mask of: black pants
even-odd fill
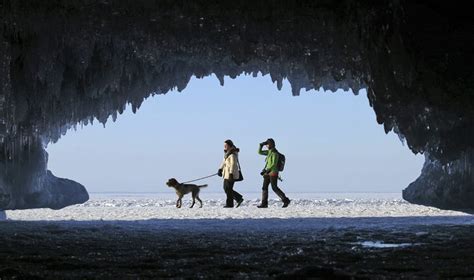
[[[234,200],[238,201],[242,200],[243,196],[237,192],[233,190],[233,187],[235,182],[232,180],[224,179],[223,187],[226,194],[226,206],[228,206],[233,207],[234,203]]]
[[[272,189],[278,196],[282,201],[284,201],[288,200],[288,199],[283,191],[277,186],[278,180],[278,176],[273,176],[265,175],[264,178],[262,190],[262,205],[268,205],[268,190],[270,183],[272,187]]]

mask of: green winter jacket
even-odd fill
[[[263,146],[259,146],[259,148],[258,153],[261,155],[266,155],[266,161],[265,170],[269,173],[278,172],[278,165],[277,167],[278,161],[278,157],[279,155],[276,149],[266,150],[262,150]]]

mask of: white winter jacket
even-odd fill
[[[239,178],[239,174],[238,155],[239,149],[234,149],[228,152],[227,152],[221,165],[220,169],[222,169],[222,175],[223,179],[230,179],[230,174],[234,175],[233,176],[233,179],[237,179]]]

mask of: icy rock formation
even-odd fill
[[[438,160],[429,158],[429,155],[425,155],[426,159],[421,176],[408,186],[403,192],[403,196],[410,199],[411,202],[424,205],[436,205],[436,207],[443,209],[457,210],[474,213],[472,206],[472,201],[474,201],[474,190],[471,183],[474,182],[474,173],[472,169],[472,164],[474,161],[474,153],[472,150],[462,155],[459,159],[448,164],[441,164]]]
[[[47,208],[59,209],[69,205],[86,202],[89,198],[88,194],[84,186],[74,181],[55,177],[47,168],[47,161],[48,157],[47,153],[40,142],[29,145],[29,151],[18,154],[14,160],[0,163],[0,176],[1,180],[0,189],[0,209],[12,209]]]
[[[0,142],[3,147],[0,160],[14,169],[17,158],[26,158],[31,145],[39,139],[44,143],[55,141],[70,128],[80,123],[87,124],[95,118],[104,123],[110,115],[114,118],[130,103],[135,111],[149,94],[163,94],[174,88],[183,90],[192,76],[200,77],[215,74],[223,84],[223,76],[235,77],[243,73],[255,74],[259,71],[270,76],[280,89],[284,77],[290,81],[294,95],[298,95],[301,89],[351,89],[357,93],[360,88],[367,88],[370,103],[386,132],[395,131],[414,153],[427,153],[427,162],[420,177],[403,194],[408,201],[440,207],[474,209],[474,200],[461,196],[452,203],[453,191],[470,192],[474,189],[472,174],[473,159],[469,151],[474,147],[474,75],[471,68],[474,61],[473,48],[474,21],[467,4],[432,1],[385,0],[364,2],[352,0],[332,1],[253,1],[161,0],[71,1],[7,0],[0,3]],[[29,207],[24,198],[34,186],[22,187],[14,180],[2,186],[10,201]],[[42,172],[26,175],[48,177],[44,163]],[[436,189],[441,194],[436,197],[424,193]],[[12,203],[2,209],[17,207]],[[449,176],[440,176],[449,169]]]

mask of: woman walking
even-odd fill
[[[234,208],[234,200],[237,202],[236,207],[239,207],[243,200],[242,195],[232,189],[236,180],[239,179],[240,167],[238,159],[238,154],[240,150],[237,148],[231,140],[226,140],[224,143],[224,159],[218,171],[218,175],[224,179],[223,184],[224,190],[226,194],[226,203],[224,208]]]

